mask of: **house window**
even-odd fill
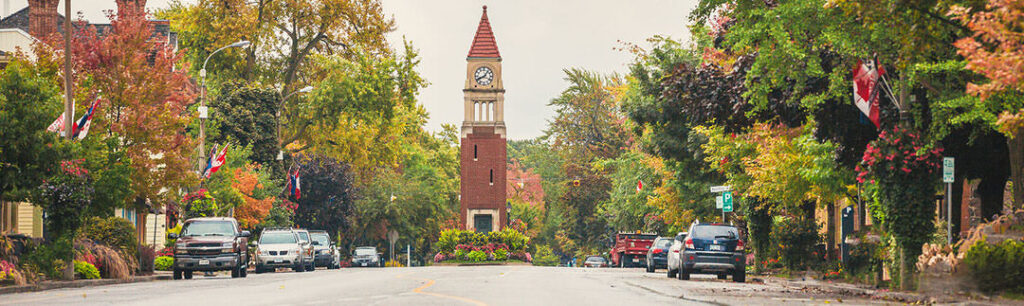
[[[477,159],[478,153],[477,155],[478,150],[477,149],[477,145],[474,145],[473,150],[474,150],[473,155],[474,161],[478,160]]]
[[[494,179],[493,175],[494,175],[493,169],[491,169],[490,172],[490,184],[493,185],[494,183]]]

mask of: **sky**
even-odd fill
[[[427,130],[438,131],[442,123],[461,125],[466,58],[481,16],[483,4],[488,6],[488,15],[502,59],[503,77],[505,89],[505,118],[509,139],[526,139],[541,136],[555,110],[546,105],[568,85],[564,80],[563,68],[581,68],[603,73],[625,73],[634,55],[614,49],[624,42],[635,43],[647,48],[646,39],[656,35],[666,36],[688,42],[687,17],[698,0],[526,0],[506,1],[456,0],[383,0],[385,14],[396,18],[397,30],[388,36],[393,47],[401,49],[403,36],[420,51],[421,61],[419,72],[431,84],[421,91],[419,100],[430,114]],[[72,11],[80,12],[93,23],[108,22],[103,11],[116,8],[115,0],[72,0]],[[9,2],[10,13],[27,6],[28,0],[0,0]],[[170,0],[148,0],[146,6],[150,10],[167,7]],[[63,13],[63,0],[58,10]]]

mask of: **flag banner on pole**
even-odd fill
[[[217,151],[218,145],[214,144],[206,161],[206,164],[202,172],[202,176],[200,176],[204,179],[209,176],[210,169],[212,168],[214,159]]]
[[[859,60],[853,71],[854,104],[865,114],[876,127],[880,128],[879,109],[879,92],[878,87],[879,79],[884,72],[884,69],[878,66],[876,60],[869,60],[867,61]]]
[[[211,156],[211,161],[207,172],[204,178],[208,178],[216,172],[225,164],[226,160],[226,156],[229,145],[225,144],[223,148],[215,157]]]
[[[57,132],[59,133],[63,131],[64,123],[64,113],[62,113],[47,129],[48,132]]]
[[[77,139],[81,140],[85,138],[87,134],[92,121],[95,110],[99,104],[100,100],[100,97],[97,97],[94,102],[88,110],[82,117],[75,125],[74,130],[74,135]]]
[[[301,181],[298,169],[297,168],[294,172],[289,174],[288,187],[289,193],[297,199],[301,199]]]
[[[636,187],[636,191],[639,192],[642,190],[643,186],[643,185],[642,181],[638,179],[637,185]]]

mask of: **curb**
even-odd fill
[[[90,287],[121,284],[158,281],[172,279],[171,275],[151,275],[147,276],[138,276],[127,279],[108,279],[86,280],[64,281],[46,281],[35,284],[16,286],[4,287],[0,287],[0,295],[51,290],[55,289],[76,288]]]

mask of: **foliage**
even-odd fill
[[[494,259],[494,260],[499,261],[503,261],[508,259],[509,251],[506,249],[495,249],[493,253]]]
[[[143,274],[151,274],[155,269],[154,265],[154,261],[156,257],[156,252],[153,246],[143,245],[138,245],[138,265],[139,263],[138,271]]]
[[[433,244],[439,253],[447,254],[458,253],[459,248],[468,249],[480,248],[501,249],[505,249],[511,252],[519,252],[524,251],[528,248],[529,238],[525,235],[506,226],[500,231],[495,231],[487,233],[479,233],[469,230],[449,229],[442,231],[437,242]]]
[[[131,161],[124,150],[120,150],[119,138],[113,133],[110,137],[105,138],[93,136],[79,141],[80,145],[73,150],[73,154],[84,158],[83,166],[88,170],[93,180],[92,184],[95,190],[93,201],[85,213],[90,216],[106,216],[117,208],[130,208],[133,204],[132,176],[134,170],[131,165]]]
[[[98,269],[93,265],[87,262],[83,261],[79,261],[75,260],[74,263],[75,276],[80,279],[100,279],[100,273]]]
[[[640,230],[652,232],[664,232],[664,222],[657,222],[655,218],[650,217],[658,214],[658,207],[648,204],[657,195],[656,188],[662,184],[660,174],[651,164],[658,164],[661,160],[635,151],[627,151],[612,159],[598,161],[596,165],[607,172],[611,180],[612,188],[608,199],[601,203],[599,209],[599,214],[606,217],[607,222],[615,231],[631,231]],[[642,182],[644,186],[641,190],[637,190],[638,182]]]
[[[126,279],[130,277],[138,266],[134,257],[126,257],[118,250],[109,246],[97,243],[89,239],[76,239],[74,242],[74,251],[78,260],[83,260],[95,266],[100,272],[101,277],[106,278]]]
[[[537,256],[533,261],[533,265],[540,266],[557,266],[560,260],[552,251],[551,247],[544,245],[536,245],[536,252]]]
[[[78,238],[86,238],[98,243],[103,244],[116,249],[125,256],[135,257],[138,252],[138,246],[135,226],[126,219],[118,217],[108,217],[104,218],[96,217],[90,217],[85,223],[79,234]]]
[[[816,225],[812,218],[781,217],[776,219],[771,232],[771,240],[779,254],[782,262],[789,270],[794,271],[811,266],[811,264],[818,262],[824,254],[819,254],[815,251],[816,247],[822,240],[818,234]]]
[[[159,256],[155,258],[154,264],[155,270],[162,271],[171,271],[173,264],[173,257],[169,256]]]
[[[17,273],[16,268],[13,264],[5,260],[0,260],[0,281],[3,281],[14,278],[16,273]]]
[[[304,228],[325,229],[333,237],[346,230],[351,226],[349,221],[355,196],[353,188],[353,180],[350,166],[342,161],[322,156],[307,156],[298,157],[298,171],[301,177],[301,198],[294,201],[297,205],[293,219],[295,224]]]
[[[50,279],[61,279],[66,266],[65,261],[69,258],[68,254],[72,249],[72,245],[69,238],[61,238],[52,241],[46,244],[32,244],[26,245],[26,250],[20,257],[19,265],[26,270],[27,274],[32,275],[38,274]]]
[[[282,188],[279,181],[271,178],[272,172],[267,168],[258,165],[248,164],[243,167],[235,169],[233,171],[232,187],[240,193],[243,203],[235,208],[235,217],[239,222],[241,227],[248,229],[252,229],[258,225],[269,216],[274,206],[275,202],[280,201],[273,196]]]
[[[201,189],[188,194],[183,199],[183,216],[184,220],[201,217],[210,217],[215,216],[218,210],[217,200],[205,189]]]
[[[94,194],[89,173],[81,164],[83,160],[69,160],[60,162],[60,171],[45,181],[38,189],[33,202],[40,206],[47,214],[46,222],[47,228],[54,237],[61,237],[61,239],[71,239],[75,234],[76,230],[82,225],[84,212],[89,205]]]
[[[277,116],[282,97],[277,90],[239,84],[226,84],[221,90],[221,94],[211,101],[210,106],[216,109],[216,116],[212,116],[217,122],[217,135],[209,138],[213,142],[225,143],[231,140],[244,147],[251,147],[252,153],[249,157],[251,162],[268,168],[275,169],[274,173],[283,174],[282,163],[276,160],[279,150],[277,132]]]
[[[979,288],[987,292],[1000,291],[1004,290],[1017,293],[1024,293],[1024,242],[1012,239],[1005,240],[997,244],[989,244],[983,239],[970,246],[964,258],[965,263]]]
[[[474,250],[472,251],[471,251],[466,255],[469,260],[476,262],[482,262],[487,260],[487,254],[480,250]]]
[[[59,113],[56,106],[60,105],[58,88],[40,75],[37,68],[23,61],[17,60],[8,64],[6,68],[0,71],[0,198],[11,200],[27,198],[29,190],[38,186],[46,178],[57,171],[56,167],[60,154],[60,146],[54,146],[57,137],[55,133],[46,132],[46,128]],[[19,195],[9,194],[18,191]]]

